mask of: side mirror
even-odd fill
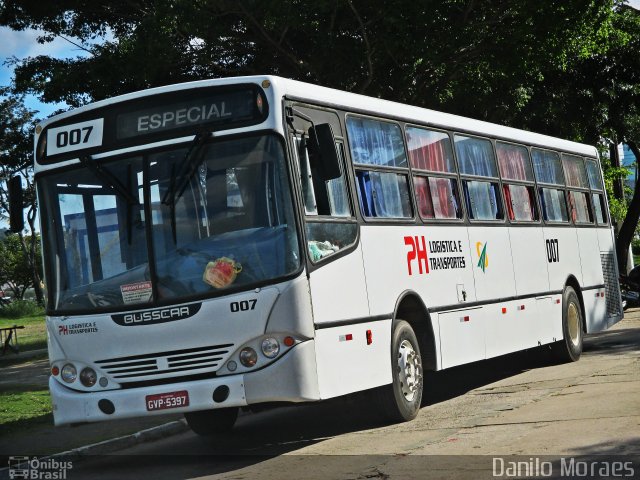
[[[309,145],[315,158],[313,166],[321,172],[324,181],[339,178],[342,174],[339,158],[331,125],[327,123],[322,124],[317,124],[309,129],[309,133],[310,141]]]
[[[21,178],[20,176],[14,176],[8,180],[9,211],[10,221],[10,231],[14,233],[19,233],[24,229],[23,200],[23,194]]]

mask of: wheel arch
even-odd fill
[[[425,304],[420,296],[415,291],[407,290],[401,294],[396,303],[393,319],[401,319],[406,321],[410,324],[414,331],[418,340],[422,358],[423,370],[438,370],[438,349],[431,317]]]
[[[585,306],[583,298],[582,290],[579,283],[577,279],[574,275],[569,275],[565,283],[565,289],[569,286],[573,288],[579,300],[582,313],[583,319],[582,325],[583,333],[587,334],[586,327],[587,323]]]

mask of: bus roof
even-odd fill
[[[43,127],[52,122],[97,108],[152,95],[194,88],[242,83],[255,83],[260,84],[265,80],[269,80],[279,96],[361,113],[388,118],[471,134],[483,135],[514,142],[558,150],[593,157],[597,157],[597,149],[593,146],[465,117],[353,93],[275,76],[274,75],[232,77],[181,83],[126,94],[93,103],[52,117],[39,124]]]

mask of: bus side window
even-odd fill
[[[603,193],[604,189],[602,178],[598,164],[596,160],[586,159],[585,162],[589,186],[592,192],[591,196],[595,219],[599,225],[606,225],[608,221],[607,219],[606,212],[607,211]]]
[[[424,219],[462,219],[462,211],[458,191],[458,183],[455,176],[456,172],[450,138],[446,132],[408,126],[405,131],[410,164],[414,171],[423,170],[428,172],[428,176],[421,173],[416,173],[413,178],[414,188],[419,215]]]
[[[596,220],[599,225],[606,225],[608,221],[606,214],[606,208],[603,195],[598,193],[593,193],[592,196],[595,215]]]
[[[459,161],[460,172],[463,177],[463,188],[470,220],[502,220],[504,217],[497,177],[498,177],[494,152],[491,143],[488,139],[455,135],[455,146]],[[464,178],[464,176],[481,177],[477,178]]]
[[[565,196],[563,190],[548,188],[540,188],[540,199],[542,207],[543,217],[545,221],[556,222],[568,222],[568,214]]]
[[[368,218],[412,218],[411,202],[409,193],[407,160],[402,133],[399,125],[374,119],[348,116],[346,121],[352,160],[356,167],[357,188],[361,210],[364,216]]]
[[[524,146],[500,142],[496,142],[496,149],[500,173],[503,180],[503,191],[505,198],[505,205],[509,219],[513,221],[537,221],[538,217],[534,189],[533,174],[528,151]]]
[[[571,214],[571,218],[574,223],[593,223],[593,215],[591,209],[591,204],[588,193],[589,186],[586,169],[583,158],[572,155],[562,154],[562,161],[566,176],[567,186],[572,189],[569,192],[569,202]],[[577,189],[582,189],[586,191],[577,191]]]
[[[336,145],[341,167],[341,176],[326,181],[312,166],[309,156],[314,154],[308,150],[304,137],[297,137],[295,141],[306,217],[306,232],[309,255],[312,261],[317,262],[354,243],[357,235],[357,225],[351,211],[346,180],[344,162],[344,147],[340,141]]]
[[[542,211],[542,215],[545,221],[552,222],[561,222],[565,223],[569,221],[567,202],[563,188],[565,185],[565,181],[559,154],[555,152],[541,149],[533,148],[531,154],[535,177],[539,185],[538,190]]]

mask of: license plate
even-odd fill
[[[171,392],[146,396],[145,398],[147,411],[151,411],[176,408],[189,406],[189,398],[188,391],[179,391],[175,392]]]

